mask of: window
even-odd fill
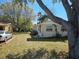
[[[46,27],[46,31],[53,31],[52,26],[53,25],[49,25]]]
[[[52,31],[52,28],[48,28],[48,29],[45,30],[47,31]]]

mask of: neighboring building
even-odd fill
[[[66,36],[67,36],[67,32],[65,28],[61,25],[52,21],[47,17],[43,18],[44,20],[36,25],[35,24],[33,29],[38,31],[39,38],[40,37],[54,37],[58,35],[63,36],[61,37]]]
[[[11,23],[8,23],[0,22],[0,30],[3,31],[12,32],[12,28]]]

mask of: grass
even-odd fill
[[[63,42],[59,41],[55,42],[51,41],[52,42],[48,41],[27,41],[27,38],[31,38],[29,34],[25,33],[14,33],[13,38],[11,40],[7,41],[9,43],[4,44],[6,43],[1,43],[0,46],[0,59],[6,59],[6,56],[11,53],[14,54],[22,53],[25,49],[27,51],[29,49],[37,49],[35,50],[42,48],[44,48],[48,50],[49,51],[53,49],[55,49],[58,53],[60,51],[64,51],[68,52],[68,48],[67,41]]]

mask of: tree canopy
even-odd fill
[[[34,18],[34,14],[33,9],[29,7],[26,5],[22,4],[22,7],[19,3],[15,3],[14,0],[12,3],[8,3],[2,4],[0,6],[0,10],[2,10],[3,15],[0,16],[0,22],[11,22],[14,30],[17,30],[18,28],[18,31],[30,30],[32,27],[32,19]]]

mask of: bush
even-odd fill
[[[38,32],[36,30],[32,30],[31,32],[31,36],[39,35],[38,34]]]

